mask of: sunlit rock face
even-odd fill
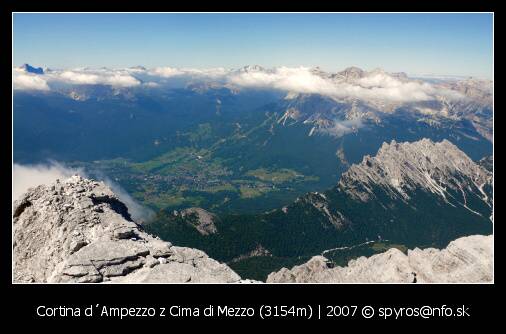
[[[369,257],[362,257],[350,261],[346,267],[334,267],[324,256],[315,256],[306,263],[291,269],[283,268],[279,271],[270,274],[267,279],[267,283],[484,283],[493,281],[493,236],[474,235],[457,239],[449,244],[445,249],[440,250],[432,248],[408,250],[407,255],[394,247],[386,252]]]
[[[13,214],[14,242],[14,282],[82,282],[86,283],[99,282],[146,282],[169,283],[200,282],[238,282],[241,278],[227,266],[210,258],[203,252],[196,249],[174,246],[144,232],[141,226],[132,220],[127,208],[105,184],[76,176],[63,181],[58,181],[48,186],[42,185],[31,189],[14,203]]]

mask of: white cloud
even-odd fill
[[[72,71],[55,72],[48,75],[53,79],[57,81],[60,80],[67,83],[82,84],[100,84],[109,85],[117,87],[130,87],[140,85],[141,81],[126,72],[114,71],[77,71]]]
[[[199,78],[217,79],[224,78],[230,71],[226,69],[221,67],[204,69],[186,68],[162,67],[156,67],[146,71],[146,74],[156,77],[169,78],[178,77]]]
[[[122,70],[113,70],[105,69],[99,70],[79,69],[59,71],[57,70],[47,71],[43,74],[32,74],[18,68],[13,68],[13,81],[14,89],[21,90],[50,90],[52,84],[86,84],[90,85],[99,84],[110,85],[116,87],[133,87],[141,84],[141,81],[126,71]]]
[[[26,165],[16,164],[13,165],[13,180],[12,197],[13,201],[18,199],[31,188],[41,185],[47,185],[53,183],[58,179],[63,180],[70,177],[75,174],[79,174],[83,177],[88,177],[83,169],[77,169],[69,168],[58,162],[52,161],[47,164]],[[137,221],[141,220],[148,221],[153,217],[154,212],[148,208],[144,207],[137,202],[120,186],[103,175],[100,180],[106,184],[127,207],[133,219]]]
[[[147,74],[154,76],[160,76],[158,77],[168,78],[176,76],[180,76],[184,74],[184,72],[178,69],[169,67],[158,67],[152,69],[147,72]]]
[[[293,68],[281,67],[269,72],[262,71],[244,72],[238,72],[230,76],[230,81],[235,84],[243,87],[272,88],[299,93],[315,93],[325,95],[334,98],[354,98],[370,100],[383,100],[391,102],[409,102],[430,100],[438,93],[440,94],[445,92],[438,91],[431,85],[427,83],[414,81],[403,81],[384,73],[378,73],[370,75],[352,82],[336,79],[322,77],[312,73],[310,69],[305,67]]]
[[[48,164],[28,165],[13,164],[13,185],[12,194],[13,200],[17,200],[22,195],[30,188],[35,187],[42,184],[46,185],[54,182],[58,179],[65,179],[77,173],[78,173],[84,176],[82,170],[75,169],[70,169],[56,162],[52,162]]]
[[[382,72],[377,72],[370,75],[358,79],[358,84],[363,87],[367,88],[378,87],[397,87],[401,86],[405,83],[399,79],[391,76],[386,73]]]
[[[147,87],[150,87],[155,88],[160,86],[160,84],[156,82],[145,82],[143,85]]]
[[[49,71],[42,75],[32,75],[18,69],[13,72],[15,86],[19,89],[39,89],[48,90],[52,83],[75,84],[102,84],[120,87],[131,87],[140,85],[144,81],[143,87],[156,87],[160,86],[175,87],[183,86],[189,82],[204,81],[219,82],[245,88],[275,89],[290,92],[299,93],[320,94],[336,99],[351,98],[399,103],[433,100],[439,94],[451,99],[459,99],[464,97],[456,91],[435,86],[427,82],[401,79],[381,71],[371,71],[364,77],[354,80],[345,80],[338,76],[333,78],[319,75],[305,67],[280,67],[270,70],[255,69],[234,71],[223,68],[199,69],[164,67],[158,67],[150,69],[139,68],[119,69],[79,69],[59,71]]]
[[[99,79],[98,75],[92,74],[82,73],[71,71],[65,71],[58,76],[65,81],[67,81],[80,84],[94,84],[98,83]]]
[[[353,119],[351,120],[335,120],[332,127],[323,128],[318,130],[318,132],[324,134],[332,136],[338,138],[343,136],[354,131],[363,126],[361,119]]]
[[[46,91],[50,89],[45,79],[38,75],[29,73],[15,69],[14,69],[12,73],[13,77],[13,83],[14,89],[21,90],[42,90]]]
[[[313,74],[306,68],[293,68],[281,67],[276,69],[273,71],[263,71],[237,72],[233,74],[229,78],[231,82],[240,86],[261,88],[264,87],[271,87],[277,89],[300,93],[320,93],[324,95],[328,95],[334,91],[334,85],[328,80]]]

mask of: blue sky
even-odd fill
[[[268,67],[277,66],[319,66],[325,70],[334,71],[350,66],[357,66],[368,70],[380,67],[388,71],[402,71],[413,74],[464,75],[492,78],[493,72],[493,21],[492,14],[26,14],[14,14],[14,66],[25,63],[56,68],[89,67],[107,66],[116,68],[139,65],[150,67],[161,66],[201,68],[216,67],[235,68],[250,64],[257,64]]]

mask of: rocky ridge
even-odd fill
[[[134,283],[141,282],[164,283],[202,282],[240,282],[240,277],[226,265],[208,257],[204,252],[195,249],[175,246],[143,231],[142,227],[131,219],[127,208],[105,184],[75,175],[69,179],[30,189],[24,196],[14,203],[13,212],[13,224],[14,282],[81,282],[85,283],[104,282],[121,282]]]
[[[192,207],[178,211],[176,209],[173,213],[174,216],[182,218],[185,222],[192,226],[202,235],[208,235],[213,234],[218,232],[218,231],[214,222],[219,219],[217,216],[201,208],[196,207]]]
[[[440,250],[432,248],[408,250],[407,255],[393,247],[386,252],[368,257],[361,257],[350,261],[346,267],[334,267],[332,262],[322,256],[316,256],[304,264],[296,266],[291,269],[283,268],[277,272],[271,273],[267,279],[267,283],[458,283],[478,283],[493,282],[493,236],[474,235],[460,238],[452,242],[444,249]]]
[[[467,207],[467,195],[471,192],[479,195],[480,199],[491,208],[492,200],[484,188],[492,186],[492,173],[474,162],[453,144],[446,140],[436,143],[428,139],[424,139],[419,141],[410,143],[398,143],[394,141],[390,143],[384,143],[375,157],[365,156],[360,164],[353,165],[348,171],[344,173],[339,183],[339,188],[358,200],[367,201],[374,197],[373,187],[381,187],[393,198],[408,200],[411,192],[420,189],[433,193],[448,201],[455,201]],[[455,194],[462,195],[457,199]]]

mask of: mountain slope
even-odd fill
[[[339,183],[339,188],[354,198],[366,202],[377,196],[372,189],[379,187],[393,199],[409,201],[409,193],[419,190],[432,193],[439,196],[449,204],[461,205],[472,211],[467,205],[466,192],[478,197],[473,200],[481,201],[488,206],[492,205],[491,199],[484,188],[491,185],[491,174],[473,161],[455,146],[447,140],[437,143],[425,139],[414,143],[398,143],[393,141],[389,144],[384,143],[375,157],[365,156],[361,164],[352,166],[343,176]]]
[[[291,269],[283,268],[277,272],[271,273],[267,279],[268,283],[394,283],[468,283],[489,282],[493,281],[493,236],[474,235],[453,240],[445,249],[440,250],[431,248],[408,250],[407,255],[395,248],[368,258],[362,257],[350,261],[346,267],[334,267],[330,261],[322,256],[316,256],[306,263],[296,266]]]

